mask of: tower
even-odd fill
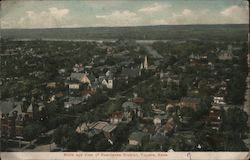
[[[145,56],[144,63],[144,69],[146,69],[147,71],[148,67],[148,63],[147,56]]]
[[[143,67],[143,63],[141,63],[140,69],[141,69],[145,68]]]

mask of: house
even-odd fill
[[[100,86],[98,82],[96,81],[94,82],[93,82],[89,88],[90,88],[92,92],[96,92],[97,89],[101,87]]]
[[[109,124],[107,122],[97,121],[99,122],[87,123],[83,123],[76,128],[76,132],[80,134],[84,133],[85,134],[90,138],[101,133],[102,133],[102,129]]]
[[[167,104],[169,105],[166,105],[166,111],[168,111],[172,109],[173,107],[174,109],[174,105],[170,104]]]
[[[189,59],[195,59],[199,60],[203,59],[207,59],[207,55],[199,55],[201,54],[195,55],[192,53],[189,57]]]
[[[169,119],[168,120],[165,124],[164,127],[164,132],[165,134],[168,133],[172,132],[174,128],[174,122],[173,118],[171,118]]]
[[[91,129],[95,126],[95,122],[89,123],[90,122],[86,123],[85,122],[83,123],[76,128],[76,132],[80,134],[85,133],[90,129]]]
[[[155,108],[152,109],[154,114],[159,115],[164,115],[165,113],[165,111]]]
[[[84,93],[84,90],[81,94],[83,99],[83,101],[87,101],[93,94],[90,92],[85,91]]]
[[[47,88],[52,88],[50,89],[56,88],[56,82],[50,82],[48,83],[47,84]]]
[[[220,106],[214,106],[216,105],[212,106],[209,113],[209,117],[208,117],[211,128],[215,130],[219,130],[221,126],[222,122],[222,110]]]
[[[226,51],[222,51],[218,56],[218,59],[221,60],[232,60],[233,58],[233,54],[230,52]]]
[[[68,84],[69,89],[75,90],[79,90],[80,88],[80,84],[78,83],[71,83],[73,84]]]
[[[62,69],[59,69],[58,72],[60,75],[64,75],[66,71],[63,67]]]
[[[115,130],[117,127],[117,126],[113,124],[109,124],[107,125],[102,129],[104,134],[107,139],[111,139],[113,136],[113,134]]]
[[[55,94],[55,98],[60,98],[64,97],[64,93],[63,92],[59,92]]]
[[[109,123],[101,121],[97,121],[99,122],[96,122],[95,126],[92,128],[99,130],[103,130],[103,128],[109,124]]]
[[[80,72],[84,71],[84,68],[82,64],[75,64],[73,68],[73,71],[76,72]]]
[[[138,97],[136,97],[132,99],[132,102],[138,105],[142,105],[144,102],[144,98]]]
[[[31,119],[33,119],[34,113],[33,115],[34,111],[33,113],[34,109],[34,105],[32,102],[28,107],[26,113],[27,111],[27,116]]]
[[[53,96],[48,97],[48,99],[47,103],[50,103],[56,100],[56,96],[55,95],[51,95]]]
[[[163,82],[167,82],[168,86],[169,85],[173,83],[177,85],[181,84],[180,83],[180,76],[176,74],[174,74],[170,72],[169,71],[165,73],[161,70],[160,75],[160,80]]]
[[[108,70],[105,74],[106,77],[113,77],[113,74],[111,70]]]
[[[122,105],[122,109],[123,107],[124,112],[128,112],[133,113],[137,116],[139,117],[143,117],[143,112],[141,108],[142,107],[132,102],[128,101],[126,103],[125,101]]]
[[[111,77],[106,78],[102,79],[101,84],[107,88],[109,89],[113,89],[113,78]]]
[[[226,104],[225,100],[224,95],[220,94],[215,94],[217,95],[213,96],[213,103],[216,104],[221,105],[225,105]]]
[[[1,108],[1,137],[7,137],[12,138],[18,136],[23,136],[23,129],[24,125],[25,117],[26,114],[23,111],[22,107],[20,103],[15,103],[10,101],[2,102],[2,101],[0,102]]]
[[[87,75],[87,73],[71,73],[70,78],[70,80],[76,80],[82,83],[86,83],[91,84],[91,82]]]
[[[165,121],[169,118],[165,115],[158,115],[154,117],[153,121],[154,125],[162,125],[160,124],[164,123],[164,121]]]
[[[64,108],[68,109],[76,105],[80,104],[85,101],[85,98],[83,97],[70,97],[69,96],[68,101],[64,102]]]
[[[201,104],[201,100],[200,98],[190,97],[183,97],[182,99],[181,97],[180,106],[181,108],[186,107],[193,108],[191,109],[197,110],[198,108],[198,106],[199,108]]]
[[[122,122],[124,115],[124,113],[122,112],[115,112],[113,113],[112,113],[111,117],[108,119],[110,119],[110,123],[113,124],[117,124],[121,122]]]
[[[80,134],[86,133],[85,134],[89,136],[87,137],[92,137],[103,132],[103,133],[107,139],[111,139],[113,135],[114,130],[118,127],[117,126],[113,124],[110,124],[106,122],[100,121],[96,122],[88,123],[83,123],[76,128],[76,132]]]
[[[133,132],[129,137],[129,145],[140,146],[142,146],[144,142],[149,140],[149,135],[147,133],[141,132]]]

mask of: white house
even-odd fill
[[[224,97],[225,96],[220,96],[218,95],[213,97],[213,101],[215,104],[219,104],[224,105],[226,104]]]
[[[80,84],[76,83],[72,84],[69,84],[69,89],[80,89]]]
[[[103,79],[101,83],[102,83],[102,85],[110,89],[113,89],[113,79],[109,78],[108,80],[104,79]]]

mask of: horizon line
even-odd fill
[[[206,26],[217,25],[250,25],[247,23],[227,23],[221,24],[216,23],[214,24],[167,24],[151,25],[143,25],[127,26],[89,26],[83,27],[85,26],[79,27],[81,26],[77,27],[56,27],[40,28],[2,28],[1,26],[1,30],[7,30],[16,29],[16,30],[18,29],[23,30],[28,29],[26,30],[31,29],[75,29],[92,28],[124,28],[128,27],[126,28],[141,27],[146,27],[167,26],[203,26],[208,25]]]

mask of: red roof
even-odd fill
[[[137,103],[135,104],[140,104],[144,103],[144,98],[138,97],[134,98],[133,98],[132,102]]]

